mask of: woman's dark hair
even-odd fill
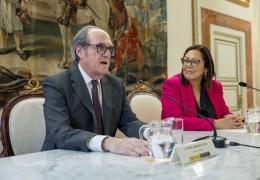
[[[215,75],[214,64],[213,59],[211,53],[208,48],[202,45],[193,45],[189,47],[188,47],[184,53],[183,58],[189,51],[194,50],[198,50],[200,52],[204,62],[204,66],[207,70],[207,72],[205,76],[202,79],[201,83],[203,88],[209,89],[211,86],[211,82],[213,78],[214,78],[216,74]],[[182,84],[188,84],[188,80],[184,77],[183,72],[182,70],[181,74],[181,78]]]

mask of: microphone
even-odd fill
[[[256,148],[260,149],[260,147],[259,146],[255,146],[251,145],[243,144],[236,142],[231,141],[230,143],[229,141],[229,146],[240,146],[238,145],[243,146],[249,147]]]
[[[242,81],[238,83],[239,85],[239,86],[243,87],[247,87],[251,89],[253,89],[257,91],[260,91],[260,89],[258,89],[248,85],[246,84],[248,83]]]
[[[198,113],[189,107],[180,102],[175,99],[171,97],[166,94],[162,93],[160,90],[156,89],[151,85],[139,79],[134,75],[131,75],[134,77],[131,77],[131,78],[140,83],[150,88],[154,91],[170,100],[176,104],[195,114],[199,117],[205,120],[212,126],[213,130],[213,136],[208,136],[204,137],[194,140],[195,141],[201,140],[209,138],[212,138],[212,141],[215,147],[218,148],[222,148],[226,147],[226,143],[225,142],[227,139],[223,137],[217,135],[217,133],[216,129],[214,125],[209,119],[202,115]]]

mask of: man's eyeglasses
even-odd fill
[[[192,67],[196,67],[200,64],[201,60],[195,59],[189,60],[191,59],[185,58],[181,58],[181,61],[184,66],[188,66],[186,65],[191,64]]]
[[[82,46],[89,46],[96,47],[97,51],[97,53],[98,53],[103,56],[107,51],[108,50],[111,56],[114,56],[115,49],[114,46],[107,47],[106,45],[101,43],[102,44],[82,44]]]

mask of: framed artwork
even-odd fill
[[[162,82],[166,77],[167,63],[167,23],[166,0],[58,0],[0,0],[0,106],[2,106],[13,97],[22,94],[37,92],[41,91],[41,84],[46,77],[63,71],[70,66],[73,62],[70,52],[70,47],[71,41],[77,31],[84,26],[89,25],[95,25],[109,32],[113,41],[116,51],[115,55],[111,60],[110,72],[123,79],[129,92],[144,88],[133,81],[133,75],[154,85],[159,88]],[[16,22],[15,26],[9,27],[11,21]]]

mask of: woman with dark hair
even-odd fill
[[[242,128],[244,124],[244,119],[230,112],[224,100],[223,95],[222,86],[220,82],[212,79],[215,77],[214,65],[212,57],[209,49],[201,45],[193,45],[188,48],[181,59],[182,67],[182,72],[167,79],[163,84],[162,89],[162,93],[166,95],[161,97],[162,105],[162,119],[169,117],[183,118],[184,126],[184,130],[212,130],[211,125],[203,119],[199,117],[194,113],[173,102],[165,96],[170,96],[194,111],[206,117],[214,124],[217,129],[233,129]]]

